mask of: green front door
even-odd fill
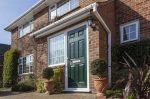
[[[84,27],[81,27],[77,29],[73,30],[69,32],[68,33],[68,88],[87,88],[87,73],[86,56],[86,26],[82,26]]]

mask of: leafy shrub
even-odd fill
[[[44,86],[44,81],[42,80],[37,80],[36,84],[36,88],[37,92],[42,93],[46,92],[45,91]]]
[[[54,84],[54,93],[62,93],[63,89],[63,84],[62,80],[63,78],[62,77],[64,69],[62,67],[58,67],[52,70],[54,70],[54,78],[53,76]]]
[[[19,55],[18,50],[14,49],[10,49],[9,51],[5,52],[4,56],[4,60],[3,75],[3,87],[9,87],[14,84],[16,83],[17,75],[18,71],[17,66],[18,68],[18,59]]]
[[[120,88],[124,89],[127,82],[128,76],[128,69],[126,68],[119,68],[119,65],[118,67],[115,63],[113,66],[112,64],[112,83],[113,89],[116,88],[114,89],[119,88]]]
[[[48,79],[49,80],[53,77],[54,73],[53,69],[50,67],[48,67],[44,69],[42,74],[43,78]]]
[[[122,56],[127,56],[123,53],[126,52],[134,59],[134,60],[139,67],[142,67],[144,60],[145,56],[144,58],[144,55],[147,55],[148,59],[146,60],[149,65],[150,63],[150,58],[149,60],[150,56],[150,40],[146,40],[144,41],[140,41],[135,43],[131,43],[120,45],[116,45],[112,46],[112,63],[119,64],[119,66],[123,66],[118,63],[123,62],[125,61],[123,60]]]
[[[118,98],[123,97],[123,90],[121,89],[108,89],[110,90],[106,90],[105,94],[107,98],[112,97]]]
[[[91,73],[94,75],[98,75],[96,76],[101,77],[106,76],[107,71],[106,73],[107,69],[107,65],[105,61],[103,60],[98,59],[94,60],[91,64]]]
[[[30,79],[28,80],[27,80],[20,82],[16,85],[12,86],[12,90],[11,88],[12,91],[17,91],[22,92],[31,91],[35,89],[35,80]]]
[[[149,99],[150,95],[150,67],[147,63],[146,65],[146,61],[142,64],[144,65],[142,67],[138,66],[134,60],[126,53],[124,54],[128,57],[127,58],[123,57],[123,58],[125,61],[124,65],[129,69],[129,73],[128,82],[125,89],[125,96],[124,98],[128,97],[131,93],[133,97],[135,99]],[[145,57],[145,61],[146,59]]]

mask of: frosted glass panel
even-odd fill
[[[49,65],[57,64],[65,62],[64,61],[64,34],[57,36],[49,39]]]

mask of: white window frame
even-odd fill
[[[56,17],[58,17],[57,11],[57,7],[58,9],[57,4],[58,2],[54,4],[49,6],[49,22],[50,22],[55,19],[51,19],[51,12],[55,10],[56,10]],[[71,8],[71,0],[69,0],[69,10],[61,15],[61,16],[58,16],[60,17],[67,13],[77,8],[78,6],[79,8],[79,0],[77,1],[78,5],[76,6],[77,7]],[[52,6],[55,6],[55,9],[51,9]]]
[[[31,21],[27,22],[24,24],[18,27],[18,37],[21,38],[25,35],[33,31],[34,27],[33,22],[33,18]],[[30,31],[26,33],[25,31],[24,33],[24,25],[27,25],[25,24],[29,24],[30,28]],[[20,32],[21,30],[23,34],[21,35],[20,36]]]
[[[120,25],[120,36],[121,44],[124,43],[134,41],[139,39],[139,20],[134,20],[136,21],[133,21]],[[136,25],[136,37],[133,39],[125,40],[124,42],[123,37],[124,33],[123,35],[124,31],[123,31],[125,27],[132,25],[136,24],[134,25]]]
[[[48,39],[48,67],[53,67],[58,66],[65,65],[65,61],[66,57],[65,59],[66,55],[66,42],[65,44],[66,40],[66,34],[62,32],[57,34],[56,34],[49,37],[48,37],[47,41]],[[64,34],[62,35],[64,35],[64,62],[56,64],[51,64],[50,66],[50,59],[49,61],[50,57],[50,39],[56,37],[60,35]]]
[[[28,73],[24,73],[23,66],[23,58],[25,57],[19,57],[18,61],[18,63],[20,58],[21,60],[21,62],[22,63],[18,64],[18,73],[19,75],[30,74],[34,73],[32,72],[30,72],[30,67],[31,69],[30,64],[31,62],[34,63],[34,61],[33,54],[32,54],[25,56],[26,58],[29,57],[29,58],[32,57],[33,58],[32,61],[30,60],[28,64],[29,64],[29,72]],[[21,64],[22,66],[22,73],[20,74],[19,71],[19,65]],[[27,58],[26,60],[26,65],[27,63]],[[33,69],[33,65],[32,63],[32,67]]]

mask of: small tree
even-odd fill
[[[49,80],[53,77],[54,73],[53,69],[50,67],[45,68],[43,71],[43,75],[42,73],[43,78],[48,79]]]
[[[100,78],[101,77],[105,77],[107,72],[107,65],[105,61],[103,60],[98,59],[94,60],[91,64],[92,68],[91,66],[91,71],[92,75],[96,75]]]
[[[5,52],[4,56],[4,60],[3,75],[3,87],[9,87],[15,83],[16,83],[16,82],[18,71],[17,66],[18,68],[18,62],[19,54],[17,49],[10,49],[9,51]]]

